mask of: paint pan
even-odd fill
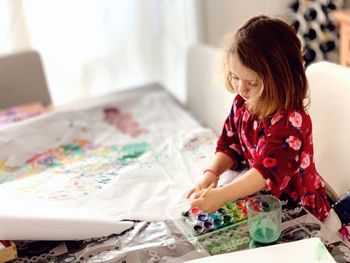
[[[228,210],[233,211],[237,210],[237,209],[236,205],[232,203],[229,203],[225,205]]]
[[[208,221],[206,221],[205,223],[204,221],[204,226],[207,232],[208,231],[209,231],[214,228],[214,224],[212,222]]]
[[[191,209],[184,211],[181,213],[183,215],[181,216],[188,217],[190,216]]]
[[[200,214],[201,212],[201,210],[195,207],[191,209],[191,214],[194,216],[196,216]]]
[[[237,201],[236,203],[236,207],[240,209],[243,209],[241,208],[245,207],[245,202],[243,201]]]
[[[220,208],[216,211],[220,214],[226,214],[226,210],[224,208]]]
[[[240,211],[237,211],[233,213],[233,217],[235,221],[239,221],[243,219],[245,216],[243,215],[245,214]]]
[[[195,225],[199,222],[195,219],[196,218],[190,217],[186,219],[185,222],[190,225]]]
[[[228,215],[224,215],[223,218],[224,224],[228,224],[232,222],[233,220],[232,216]]]
[[[214,220],[214,224],[215,228],[219,228],[223,226],[224,225],[224,221],[220,218],[219,217],[215,219]]]
[[[213,213],[208,214],[208,217],[214,220],[215,219],[218,217],[218,214],[215,212]]]
[[[199,234],[204,232],[204,230],[203,226],[199,224],[195,224],[193,227],[194,232]]]
[[[206,213],[201,213],[197,215],[197,219],[200,221],[204,222],[208,220],[208,214]]]

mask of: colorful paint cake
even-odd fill
[[[193,208],[182,212],[182,216],[179,223],[180,226],[187,237],[194,237],[198,236],[235,224],[244,220],[247,218],[247,212],[244,200],[239,200],[237,201],[228,203],[223,206],[213,213],[206,213],[197,208]]]

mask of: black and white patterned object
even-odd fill
[[[339,56],[338,48],[339,36],[338,29],[331,13],[335,10],[341,8],[343,4],[343,0],[292,0],[289,6],[290,12],[291,25],[295,28],[304,48],[304,59],[306,66],[314,62],[322,60],[326,60],[334,62],[338,62],[338,54]]]
[[[20,241],[16,242],[18,255],[17,259],[10,262],[15,263],[139,263],[144,262],[148,263],[165,262],[184,262],[187,254],[190,253],[193,259],[202,257],[208,255],[187,241],[186,239],[171,221],[156,221],[152,222],[136,221],[133,227],[117,235],[113,234],[109,236],[102,237],[83,240],[67,241]]]

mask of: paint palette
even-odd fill
[[[197,208],[192,208],[188,210],[182,211],[182,215],[180,219],[176,220],[178,225],[187,238],[191,238],[200,236],[207,233],[215,231],[240,222],[246,220],[247,216],[246,206],[244,200],[238,200],[226,204],[215,212],[211,213],[207,213],[203,212]]]
[[[209,254],[213,255],[235,251],[249,247],[250,238],[247,226],[247,213],[245,200],[238,200],[226,204],[213,213],[207,213],[203,212],[197,208],[193,208],[186,210],[181,210],[181,217],[175,220],[176,225],[190,242],[195,243],[206,250]]]

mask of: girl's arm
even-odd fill
[[[235,179],[231,182],[223,187],[210,190],[206,193],[204,197],[199,197],[202,191],[197,192],[195,195],[195,200],[191,204],[192,207],[197,207],[202,210],[208,212],[214,212],[223,205],[228,202],[251,195],[263,189],[266,185],[265,179],[263,177],[255,168],[251,168],[251,169],[241,176]]]
[[[224,153],[220,152],[217,152],[214,157],[214,159],[208,167],[206,171],[203,175],[201,179],[196,186],[191,189],[187,195],[187,199],[188,198],[194,193],[196,193],[204,189],[209,187],[212,184],[217,185],[218,180],[217,175],[221,174],[234,165],[234,160]]]
[[[211,164],[208,168],[208,170],[211,170],[218,174],[216,175],[220,175],[223,173],[235,164],[233,159],[226,154],[222,152],[217,152],[215,155],[214,159]]]
[[[266,183],[264,178],[256,168],[252,168],[243,175],[237,178],[221,188],[224,203],[228,202],[254,194],[259,191],[266,187]]]
[[[222,152],[217,152],[213,160],[199,182],[195,187],[190,190],[187,196],[188,198],[194,193],[196,193],[204,189],[209,187],[212,183],[216,186],[218,180],[217,175],[220,175],[228,169],[234,165],[234,160],[224,153]]]

